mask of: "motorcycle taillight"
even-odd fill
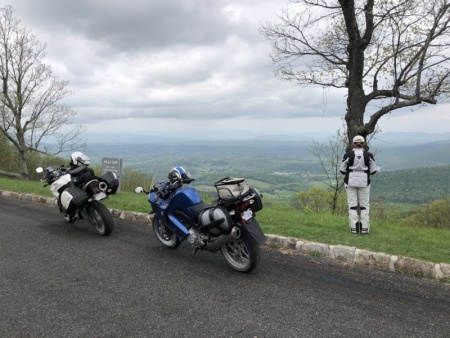
[[[98,190],[99,190],[98,187],[98,183],[96,182],[92,182],[88,185],[88,189],[89,189],[95,192]]]
[[[249,208],[250,204],[250,202],[249,201],[245,201],[241,203],[236,206],[236,210],[239,212],[243,212],[245,210]]]

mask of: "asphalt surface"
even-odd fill
[[[220,253],[198,252],[190,263],[192,250],[187,242],[174,251],[160,246],[148,225],[115,219],[115,229],[110,237],[102,237],[85,221],[77,222],[69,229],[56,208],[48,205],[0,197],[0,337],[398,337],[450,337],[450,286],[436,281],[355,266],[299,254],[288,254],[262,247],[260,266],[250,274],[239,273],[228,267]]]

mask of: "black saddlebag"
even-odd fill
[[[251,204],[251,208],[254,213],[258,212],[259,211],[263,208],[262,197],[262,195],[256,189],[250,188],[251,190],[255,195],[254,199],[253,197],[254,202]]]
[[[214,207],[212,208],[206,209],[201,212],[198,217],[201,231],[216,237],[225,234],[229,234],[232,228],[232,224],[231,217],[228,211],[223,207]]]
[[[106,183],[108,188],[107,187],[106,193],[109,194],[115,194],[119,186],[119,181],[116,176],[113,172],[108,171],[101,176],[99,180],[102,182]]]
[[[71,187],[63,191],[61,195],[61,204],[68,214],[72,214],[76,211],[84,206],[87,202],[89,198],[88,194],[83,190],[77,187]]]

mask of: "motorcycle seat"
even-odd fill
[[[199,213],[204,210],[212,207],[216,205],[212,204],[209,204],[202,201],[199,204],[189,207],[190,210],[197,214],[201,214]]]
[[[83,166],[80,166],[74,169],[70,169],[67,173],[71,175],[77,175],[81,173],[87,169],[87,166],[85,165],[81,165]]]

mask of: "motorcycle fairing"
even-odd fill
[[[158,198],[155,192],[154,193],[153,191],[149,193],[148,201],[150,202],[155,212],[159,210],[157,209],[164,210],[166,209],[168,205],[168,201],[161,198]],[[155,206],[157,207],[155,211],[154,205]]]
[[[170,229],[177,234],[180,239],[181,240],[182,240],[189,235],[189,231],[173,214],[169,214],[168,217],[170,221],[169,224],[171,223],[176,226]]]
[[[148,199],[151,204],[154,211],[159,219],[165,218],[166,222],[165,223],[168,228],[178,236],[181,241],[189,235],[189,231],[186,227],[174,214],[175,210],[170,206],[175,206],[190,217],[197,217],[198,215],[190,210],[189,207],[196,205],[202,202],[201,198],[197,191],[192,187],[185,187],[174,191],[167,199],[157,198],[156,192],[151,192]],[[163,216],[165,213],[166,217]]]
[[[50,190],[54,197],[59,198],[60,194],[66,189],[69,187],[73,187],[74,186],[72,182],[71,177],[70,175],[63,175],[54,181],[50,186]]]

